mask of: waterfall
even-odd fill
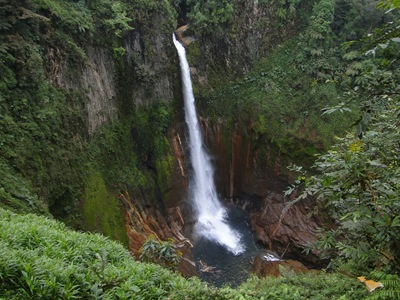
[[[226,216],[226,211],[219,201],[215,188],[213,176],[213,168],[209,157],[205,150],[202,139],[201,129],[197,117],[194,95],[193,95],[189,64],[186,58],[186,53],[185,49],[180,42],[176,40],[175,35],[173,35],[173,41],[178,52],[180,61],[182,82],[182,89],[184,101],[185,118],[189,131],[190,157],[193,173],[189,182],[189,192],[195,208],[197,216],[197,221],[195,227],[195,232],[199,235],[220,244],[232,253],[236,255],[241,253],[245,250],[240,241],[240,234],[230,228],[225,220]]]

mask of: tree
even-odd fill
[[[190,20],[193,24],[196,29],[200,32],[208,32],[215,31],[216,27],[231,20],[234,12],[234,6],[226,0],[219,1],[213,0],[188,0],[188,5],[192,7],[191,11],[188,15]]]
[[[358,101],[363,110],[354,132],[339,138],[337,144],[327,153],[318,156],[313,166],[316,175],[307,177],[300,167],[296,169],[302,173],[293,185],[286,191],[286,196],[301,188],[301,192],[290,205],[309,196],[317,197],[318,209],[327,211],[335,223],[335,228],[327,230],[318,244],[332,257],[338,256],[346,260],[350,259],[369,267],[379,267],[388,272],[400,272],[400,121],[400,55],[398,22],[386,24],[356,43],[358,50],[347,55],[357,58],[348,65],[350,69],[354,63],[360,64],[356,72],[346,72],[343,82],[348,88],[346,95],[348,102]],[[379,6],[398,10],[393,13],[398,14],[399,4],[395,1],[385,1]],[[326,109],[325,114],[344,109],[343,105]]]

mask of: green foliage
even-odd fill
[[[34,39],[38,32],[38,23],[42,21],[39,17],[26,9],[22,6],[18,6],[15,15],[20,11],[35,17],[19,18],[11,13],[6,15],[14,26],[1,31],[0,38],[5,50],[0,52],[0,129],[2,133],[0,140],[2,151],[0,155],[1,167],[1,177],[5,179],[2,184],[2,205],[19,210],[32,211],[42,211],[44,206],[50,206],[66,194],[80,186],[79,170],[81,169],[74,152],[81,147],[80,140],[72,138],[74,125],[79,127],[83,121],[81,108],[74,105],[81,100],[80,96],[55,87],[45,79],[46,74],[43,49]],[[71,103],[73,107],[65,109],[67,103]],[[19,2],[18,5],[28,5],[24,2]],[[21,205],[16,205],[19,198]]]
[[[93,168],[100,171],[102,177],[112,192],[117,192],[131,188],[135,188],[146,184],[146,177],[138,168],[139,163],[137,155],[134,151],[134,142],[131,135],[130,129],[132,125],[129,120],[118,120],[112,121],[105,125],[93,135],[92,139],[89,144],[88,151],[90,155],[90,162]]]
[[[217,30],[219,26],[226,23],[230,21],[233,16],[234,10],[233,4],[226,0],[219,1],[213,0],[203,0],[199,1],[195,0],[188,0],[187,3],[190,8],[190,12],[188,15],[196,30],[201,33],[209,33]]]
[[[81,210],[83,219],[85,223],[84,228],[93,232],[98,232],[103,234],[126,245],[128,244],[128,242],[125,227],[124,217],[118,200],[108,192],[103,179],[98,172],[92,170],[87,172],[87,178],[85,184],[85,192]]]
[[[397,196],[400,192],[400,168],[398,164],[400,151],[398,143],[400,139],[400,130],[396,120],[400,112],[398,106],[392,104],[371,121],[370,128],[364,135],[362,140],[356,140],[352,134],[339,139],[337,144],[327,153],[318,157],[314,165],[315,170],[321,175],[315,175],[297,184],[304,185],[304,190],[298,199],[317,194],[322,205],[328,208],[339,227],[335,230],[333,247],[339,255],[349,259],[363,261],[365,265],[384,265],[390,270],[394,270],[399,267],[399,241],[397,237],[400,233],[399,226],[400,203]]]
[[[342,138],[338,138],[336,145],[327,153],[319,156],[314,164],[317,175],[296,182],[286,193],[289,194],[298,187],[303,187],[295,202],[310,196],[317,196],[320,207],[327,210],[338,227],[323,235],[318,245],[329,256],[342,258],[341,263],[349,261],[356,262],[356,270],[362,264],[364,272],[370,268],[379,268],[387,272],[398,272],[400,267],[399,254],[399,206],[400,183],[399,152],[400,129],[398,120],[400,113],[399,85],[398,42],[392,40],[393,30],[398,30],[397,23],[390,22],[363,39],[358,45],[360,53],[374,56],[358,55],[354,52],[350,52],[345,59],[354,60],[350,68],[354,68],[354,62],[359,65],[356,72],[346,72],[347,76],[343,76],[343,83],[348,84],[347,99],[338,106],[324,110],[328,113],[344,110],[347,103],[357,103],[362,109],[362,114],[356,124],[355,134],[349,134]]]
[[[150,166],[154,168],[158,161],[164,157],[169,151],[169,142],[165,137],[168,132],[169,125],[172,120],[172,112],[171,107],[164,101],[160,101],[146,106],[144,106],[137,111],[134,118],[134,122],[132,130],[132,134],[137,152],[142,155],[141,160]]]
[[[139,159],[141,164],[152,173],[157,187],[162,193],[167,188],[170,182],[173,163],[173,158],[171,148],[171,146],[167,137],[170,124],[173,118],[172,107],[164,101],[160,101],[144,107],[137,111],[134,117],[134,121],[131,132],[136,153],[140,153]]]
[[[278,4],[278,6],[276,14],[277,16],[282,22],[287,21],[295,15],[296,10],[298,6],[302,1],[303,0],[279,0],[277,4]],[[270,4],[269,2],[264,0],[265,1],[260,1],[261,4]]]
[[[345,73],[342,78],[342,85],[347,88],[346,103],[357,103],[362,108],[363,114],[357,124],[357,133],[360,137],[367,128],[372,116],[379,113],[381,109],[386,107],[386,98],[390,97],[398,92],[400,75],[398,71],[399,47],[400,40],[397,38],[400,34],[398,17],[399,15],[399,10],[395,10],[390,13],[386,13],[386,19],[382,18],[385,22],[362,37],[357,41],[346,42],[342,47],[348,51],[343,57],[349,62]],[[382,15],[384,13],[379,11],[378,15]]]
[[[45,204],[39,200],[37,195],[35,194],[31,183],[25,178],[10,168],[7,162],[0,160],[0,173],[2,179],[0,183],[0,206],[6,208],[12,209],[14,211],[31,211],[45,214],[47,212],[47,208]]]
[[[132,21],[132,18],[127,17],[126,7],[125,7],[123,3],[117,2],[113,4],[112,4],[111,8],[113,12],[113,18],[107,19],[104,22],[107,28],[113,31],[114,33],[117,37],[121,37],[123,31],[128,31],[133,29],[132,27],[127,24]]]
[[[40,13],[43,12],[43,14],[50,14],[51,20],[53,21],[53,25],[59,28],[62,28],[68,32],[76,35],[88,33],[93,33],[94,28],[93,24],[93,20],[90,12],[83,1],[74,1],[52,0],[29,0],[32,4],[32,8],[36,10]]]
[[[370,32],[371,29],[379,26],[384,19],[389,17],[382,12],[376,10],[376,1],[350,0],[352,1],[344,0],[335,1],[335,15],[337,15],[332,24],[332,28],[333,32],[348,41],[361,38],[366,32]]]
[[[117,223],[118,235],[122,236],[122,224],[115,215],[116,204],[114,196],[122,190],[128,190],[134,193],[146,191],[146,195],[150,201],[156,201],[158,192],[163,193],[170,182],[173,163],[169,142],[166,137],[172,117],[171,107],[163,100],[153,104],[139,108],[133,115],[109,122],[101,127],[93,136],[88,147],[89,159],[89,169],[85,173],[87,177],[86,188],[87,193],[82,208],[91,210],[85,215],[91,219],[91,229],[97,228],[100,232],[107,233],[108,222]],[[98,206],[102,207],[102,212],[95,210]]]
[[[324,40],[324,41],[328,42],[331,37],[332,30],[331,29],[331,24],[334,18],[334,1],[330,0],[321,0],[314,5],[311,17],[310,18],[308,27],[306,31],[306,36],[311,43]]]
[[[345,122],[347,115],[326,115],[321,117],[320,111],[330,103],[340,103],[341,88],[334,79],[321,81],[314,78],[315,60],[308,60],[306,52],[299,51],[299,45],[302,45],[302,39],[295,38],[289,41],[277,49],[266,58],[260,61],[251,73],[247,74],[244,78],[218,90],[211,95],[203,95],[204,99],[200,98],[199,108],[214,119],[221,118],[228,120],[232,123],[239,121],[243,124],[249,124],[254,143],[259,149],[271,142],[278,147],[279,151],[286,153],[288,158],[310,161],[313,153],[322,148],[331,145],[333,141],[332,135],[337,134],[349,127],[349,122]],[[331,77],[339,68],[333,65],[328,68]],[[348,114],[353,117],[357,111],[357,107]]]
[[[362,299],[366,296],[366,291],[360,283],[355,279],[351,279],[346,276],[338,274],[301,275],[289,275],[277,278],[271,277],[260,279],[253,277],[239,287],[235,293],[228,289],[222,289],[222,293],[230,294],[231,299],[274,299],[278,300],[303,299]]]
[[[279,20],[279,24],[280,26],[284,26],[296,16],[296,12],[298,12],[299,8],[300,5],[306,1],[300,0],[281,0],[273,1],[271,4],[271,1],[265,0],[259,0],[258,2],[260,6],[264,6],[269,8],[271,10],[271,6],[275,6],[276,10],[274,13]]]
[[[383,299],[381,300],[388,299],[396,299],[400,298],[400,280],[399,276],[395,275],[391,275],[381,272],[377,271],[373,271],[372,273],[371,271],[370,277],[374,280],[382,283],[384,287],[376,289],[369,297],[365,298],[368,299],[376,299],[374,300]]]
[[[155,263],[163,266],[169,269],[176,270],[178,264],[180,260],[181,253],[175,249],[174,245],[174,241],[172,239],[165,241],[159,241],[155,239],[155,238],[151,236],[145,242],[142,246],[140,250],[140,260],[147,262]]]
[[[336,20],[345,17],[337,14],[341,12],[335,10],[335,5],[336,1],[328,0],[323,0],[315,3],[307,26],[304,31],[304,34],[300,35],[300,41],[299,46],[303,48],[303,52],[299,60],[310,60],[310,62],[304,70],[309,74],[315,78],[315,84],[330,81],[336,83],[338,74],[343,67],[341,60],[342,53],[339,44],[344,41],[344,38],[338,34],[333,32],[333,26]],[[355,9],[352,5],[348,5],[359,13],[360,9]]]
[[[387,9],[399,9],[400,7],[400,1],[398,0],[384,0],[379,2],[378,7],[381,7]]]
[[[187,292],[191,289],[190,283],[186,283],[183,278],[176,276],[158,266],[136,263],[124,247],[99,235],[78,233],[69,230],[62,224],[45,218],[32,215],[19,216],[0,209],[0,237],[0,295],[9,295],[11,290],[17,299],[76,299],[88,298],[117,299],[125,299],[136,297],[147,299],[155,299],[170,296],[177,300],[173,295],[177,294],[181,288]]]
[[[122,57],[125,53],[125,49],[120,46],[120,38],[122,38],[123,32],[127,32],[134,29],[128,23],[132,21],[133,19],[127,16],[127,9],[125,4],[120,2],[117,2],[112,4],[111,8],[113,13],[112,18],[106,19],[104,22],[106,28],[114,34],[113,48],[114,52],[114,58],[118,58]]]
[[[236,290],[226,287],[218,289],[206,285],[196,278],[186,279],[157,265],[137,262],[133,258],[123,246],[100,235],[75,232],[67,229],[65,225],[50,219],[33,215],[18,215],[0,208],[0,298],[13,299],[180,299],[228,300],[235,299],[293,299],[297,297],[311,299],[361,299],[365,294],[362,284],[353,279],[345,278],[339,275],[289,276],[280,278],[251,279]],[[174,253],[169,242],[157,243],[148,241],[148,246],[157,244],[159,248],[158,256],[163,251],[171,258]]]

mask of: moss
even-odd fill
[[[162,192],[166,190],[169,186],[172,179],[173,161],[173,156],[170,154],[164,156],[160,159],[156,161],[156,165],[157,181],[159,187]]]
[[[121,207],[119,202],[114,195],[110,194],[100,173],[97,171],[92,170],[89,176],[85,182],[85,188],[84,199],[82,202],[82,214],[85,224],[85,228],[92,231],[102,233],[126,245],[128,244],[128,241],[125,229],[124,220]]]
[[[199,61],[202,57],[202,55],[200,47],[200,42],[196,40],[194,41],[188,45],[187,50],[187,59],[190,65],[197,65],[201,62]]]

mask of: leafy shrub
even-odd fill
[[[177,287],[185,289],[190,288],[190,283],[185,283],[184,279],[167,271],[158,266],[134,262],[132,257],[124,247],[97,234],[87,234],[70,231],[61,223],[42,217],[31,215],[20,216],[1,209],[0,214],[0,295],[13,291],[21,299],[73,299],[91,297],[109,299],[125,299],[133,297],[148,299],[154,299],[174,294]]]
[[[152,262],[163,266],[171,269],[175,269],[179,263],[181,254],[174,247],[174,240],[160,241],[156,240],[155,237],[150,236],[145,242],[142,246],[140,250],[140,259],[146,262]]]
[[[319,156],[314,165],[319,174],[297,183],[304,187],[304,191],[297,199],[302,199],[309,195],[318,195],[322,205],[329,208],[332,217],[336,220],[338,227],[334,232],[331,244],[335,254],[350,259],[361,261],[366,265],[375,266],[383,264],[393,271],[399,267],[399,247],[397,238],[400,226],[399,210],[400,204],[397,196],[400,192],[399,150],[400,130],[396,121],[398,117],[398,107],[394,105],[385,110],[381,110],[380,115],[373,119],[370,124],[370,128],[363,136],[362,140],[355,139],[353,134],[339,139],[337,144],[328,153]]]
[[[270,277],[260,279],[253,277],[239,287],[237,291],[241,295],[231,299],[274,299],[278,300],[303,299],[362,299],[367,294],[361,283],[354,279],[350,279],[346,276],[338,274],[322,274],[315,275],[299,275],[287,274],[286,276],[278,278]]]
[[[375,290],[367,299],[377,299],[375,300],[382,299],[380,300],[389,299],[400,299],[400,279],[398,275],[392,275],[379,271],[374,271],[369,275],[372,279],[383,284],[383,286]]]
[[[399,253],[400,203],[398,197],[400,190],[399,148],[400,130],[398,119],[400,114],[398,89],[399,75],[399,43],[391,37],[393,33],[398,34],[398,22],[391,22],[365,36],[362,43],[357,43],[358,50],[347,54],[345,59],[356,59],[353,63],[359,65],[354,72],[348,72],[343,81],[349,85],[345,95],[346,101],[337,106],[326,109],[324,113],[330,113],[346,109],[347,103],[355,103],[362,108],[360,117],[356,124],[355,132],[338,139],[336,144],[328,153],[319,155],[314,164],[316,174],[304,180],[299,180],[288,190],[301,186],[303,190],[295,202],[310,196],[318,196],[320,208],[328,212],[338,227],[333,230],[328,230],[319,242],[319,246],[332,257],[341,257],[343,261],[353,261],[358,269],[361,264],[366,272],[369,268],[379,268],[388,273],[396,272],[400,269]],[[385,63],[391,59],[391,64]]]
[[[118,199],[111,194],[106,187],[100,172],[92,170],[88,170],[85,182],[85,189],[84,200],[81,205],[81,215],[84,222],[84,228],[89,231],[101,233],[128,246],[127,236],[124,219],[121,206]]]
[[[208,116],[215,119],[221,118],[228,120],[237,121],[250,127],[254,144],[261,148],[267,143],[272,141],[280,151],[286,153],[290,158],[308,163],[314,159],[313,153],[334,143],[333,136],[349,128],[350,119],[354,121],[357,115],[358,109],[351,106],[352,111],[345,114],[321,115],[321,110],[329,104],[336,104],[340,98],[342,87],[333,80],[320,81],[315,77],[313,65],[314,61],[307,58],[306,50],[299,50],[299,45],[303,44],[301,38],[293,38],[272,52],[267,58],[263,59],[256,64],[254,69],[243,78],[231,84],[218,88],[212,94],[204,95],[199,100],[200,109]],[[338,66],[332,66],[329,72],[333,74],[342,68]]]
[[[236,290],[226,287],[219,289],[208,286],[196,278],[186,279],[157,265],[137,262],[123,246],[100,235],[75,232],[70,230],[63,224],[48,218],[31,215],[18,215],[0,208],[0,298],[13,299],[154,299],[221,299],[293,299],[297,297],[311,299],[361,299],[365,292],[360,282],[338,275],[325,274],[310,276],[289,276],[282,278],[251,279]],[[161,244],[161,250],[171,250],[170,245]]]

